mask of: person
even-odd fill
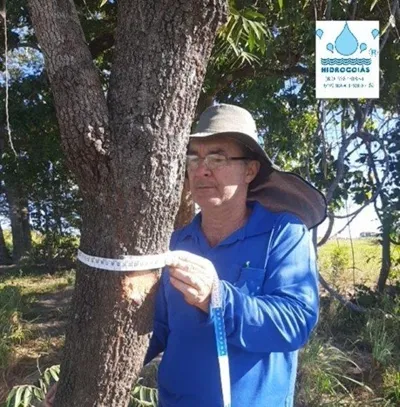
[[[153,332],[145,360],[146,364],[163,352],[158,372],[159,407],[219,407],[223,405],[217,353],[210,300],[214,285],[218,284],[221,296],[229,359],[232,407],[291,407],[293,403],[297,365],[298,351],[307,341],[317,321],[318,315],[318,280],[314,249],[308,230],[323,221],[326,215],[326,202],[322,194],[306,181],[294,174],[282,171],[274,165],[258,142],[255,121],[247,110],[235,105],[220,104],[207,108],[200,118],[195,133],[190,136],[186,164],[186,176],[193,199],[201,210],[189,225],[174,232],[171,238],[168,265],[162,275],[156,298]]]
[[[195,132],[189,139],[186,174],[192,196],[200,211],[189,225],[173,233],[169,249],[177,254],[169,264],[169,271],[162,274],[156,300],[153,332],[145,360],[146,364],[163,351],[158,373],[159,407],[222,407],[222,401],[217,352],[210,309],[210,297],[216,273],[223,304],[223,316],[227,340],[230,372],[232,407],[288,407],[293,405],[297,367],[298,351],[307,341],[317,321],[319,304],[317,271],[313,244],[308,230],[323,221],[326,215],[326,201],[321,193],[304,180],[294,174],[281,171],[274,165],[258,142],[255,121],[247,110],[234,105],[220,104],[208,108],[201,116]]]

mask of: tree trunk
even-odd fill
[[[119,0],[113,64],[107,101],[84,38],[73,0],[29,0],[32,20],[43,52],[54,97],[63,145],[69,166],[75,174],[83,197],[81,248],[86,254],[117,259],[122,254],[138,255],[164,252],[167,248],[178,206],[183,178],[183,164],[190,126],[217,28],[226,14],[225,0],[188,0],[184,2],[169,0]],[[72,317],[67,332],[59,386],[55,402],[56,407],[116,407],[128,405],[130,389],[142,365],[152,324],[153,296],[158,276],[155,272],[116,273],[97,270],[79,265],[72,306]]]
[[[181,228],[190,223],[194,216],[195,212],[195,205],[190,192],[188,183],[186,179],[182,191],[179,208],[175,221],[174,226],[174,230]]]
[[[174,230],[179,229],[190,223],[193,218],[195,214],[195,205],[192,199],[188,184],[185,178],[185,182],[182,191],[178,213],[175,219]],[[192,133],[202,112],[207,108],[212,105],[215,99],[215,91],[210,91],[210,93],[201,93],[197,103],[195,115],[191,128]]]
[[[28,201],[23,192],[18,186],[8,184],[6,187],[6,194],[9,207],[9,216],[11,224],[12,233],[13,249],[12,257],[14,262],[16,263],[21,260],[22,257],[28,255],[31,249],[31,232],[29,220],[29,214]]]
[[[0,265],[8,265],[12,263],[12,260],[9,252],[6,245],[5,241],[2,227],[0,222]]]
[[[378,280],[377,287],[378,290],[381,294],[384,291],[391,267],[391,263],[390,248],[391,244],[390,239],[391,223],[390,216],[382,219],[382,261],[380,273]]]

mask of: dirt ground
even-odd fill
[[[65,328],[67,321],[69,307],[73,289],[69,287],[56,292],[40,295],[32,305],[29,310],[24,316],[24,323],[28,333],[28,338],[21,344],[14,347],[14,352],[11,363],[7,369],[1,372],[0,385],[0,406],[6,399],[7,395],[13,386],[17,385],[34,383],[45,369],[55,364],[59,364],[61,357],[61,350],[64,340]]]

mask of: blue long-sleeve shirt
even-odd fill
[[[272,213],[257,203],[248,203],[252,208],[252,212],[246,224],[215,247],[210,247],[201,229],[201,214],[197,215],[190,225],[173,233],[170,246],[171,250],[184,250],[208,258],[214,265],[221,281],[231,380],[232,407],[291,407],[293,403],[298,351],[307,341],[318,317],[318,290],[316,264],[313,246],[307,228],[293,215],[286,213]],[[222,407],[222,401],[217,354],[212,321],[210,316],[197,308],[186,303],[182,295],[170,284],[168,272],[163,272],[157,296],[153,332],[145,363],[164,351],[159,368],[158,380],[160,407]]]

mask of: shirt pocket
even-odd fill
[[[266,271],[264,268],[242,267],[240,273],[238,280],[234,284],[234,286],[244,293],[251,296],[259,295],[261,292],[265,277]]]

